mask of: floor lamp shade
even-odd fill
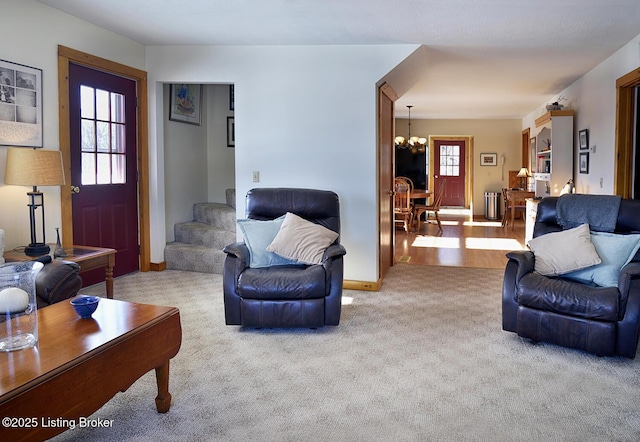
[[[33,190],[28,193],[29,198],[31,242],[25,249],[25,254],[32,256],[39,256],[49,253],[50,249],[45,240],[44,198],[42,192],[38,191],[37,186],[57,186],[65,184],[65,179],[61,152],[52,150],[21,148],[9,148],[7,152],[7,158],[4,184],[33,186]],[[41,208],[42,230],[42,240],[38,242],[36,232],[36,208]]]

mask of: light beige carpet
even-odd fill
[[[319,329],[244,329],[224,324],[221,276],[177,271],[138,273],[115,280],[115,298],[138,302],[179,306],[183,325],[183,346],[171,365],[170,389],[174,402],[168,414],[158,414],[154,408],[155,374],[146,374],[127,391],[117,395],[92,417],[114,420],[112,429],[75,429],[58,436],[56,440],[170,441],[433,441],[635,441],[640,440],[640,359],[602,358],[550,345],[532,344],[501,330],[501,289],[502,271],[445,267],[425,267],[400,264],[392,268],[380,292],[345,291],[341,325]],[[94,286],[84,292],[104,294],[103,286]]]

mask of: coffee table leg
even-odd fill
[[[112,299],[113,299],[113,267],[106,267],[105,270],[105,278],[106,290],[107,298]]]
[[[171,399],[172,397],[168,390],[169,378],[169,359],[163,365],[156,368],[156,376],[158,391],[158,395],[155,400],[156,404],[157,411],[160,413],[165,413],[169,410],[171,403]]]

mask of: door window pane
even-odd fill
[[[95,114],[94,97],[94,89],[90,87],[82,85],[80,88],[81,108],[81,118],[93,119]]]
[[[97,119],[99,120],[110,121],[110,107],[109,92],[104,90],[96,89],[96,109]]]
[[[110,156],[109,154],[97,154],[97,184],[109,184],[111,181],[111,177]]]
[[[82,176],[81,180],[83,185],[110,184],[121,184],[126,182],[126,152],[125,99],[124,95],[82,85],[80,89],[81,95],[81,119],[82,151],[81,162]]]
[[[82,177],[81,179],[82,185],[92,185],[96,184],[95,173],[95,153],[82,153],[81,157],[82,167]]]

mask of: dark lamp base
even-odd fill
[[[26,246],[24,251],[25,255],[35,257],[45,255],[50,253],[50,249],[49,245],[42,243],[32,243]]]

